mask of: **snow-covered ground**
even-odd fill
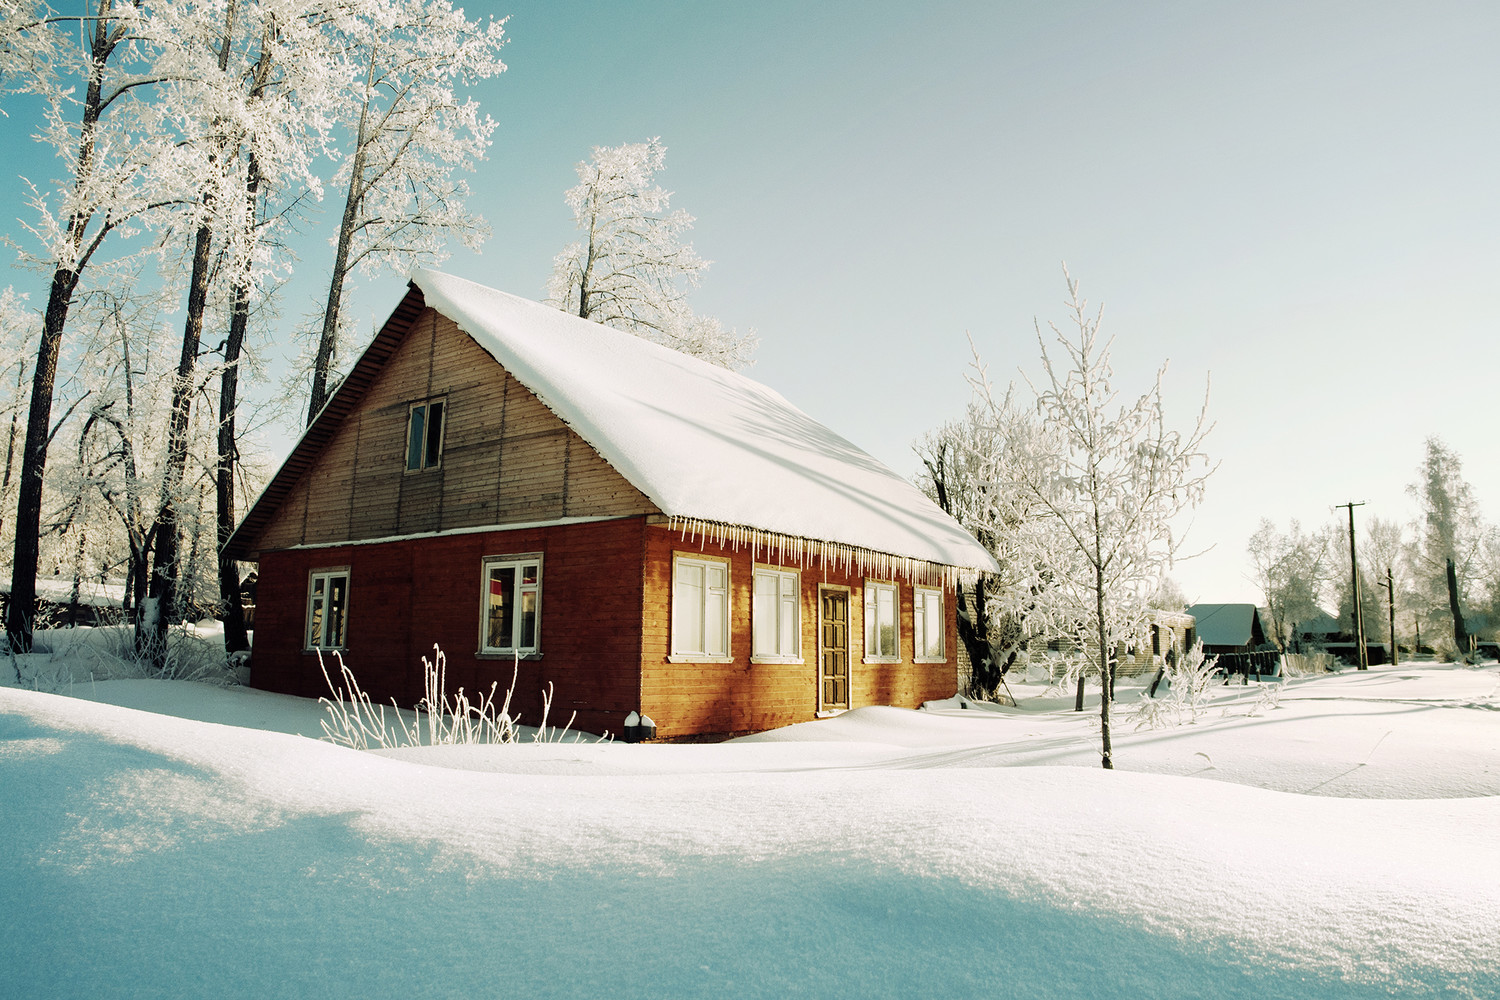
[[[1114,773],[1098,770],[1095,723],[1040,687],[1017,686],[1021,708],[867,709],[723,745],[534,744],[357,752],[322,742],[316,704],[241,688],[141,680],[73,683],[66,696],[0,687],[0,996],[86,996],[1047,997],[1347,997],[1500,995],[1500,668],[1418,664],[1293,681],[1274,700],[1255,686],[1221,688],[1197,724],[1135,733],[1127,723],[1134,689],[1122,688]]]

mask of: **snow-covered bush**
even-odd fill
[[[410,721],[392,698],[390,704],[393,711],[388,719],[384,704],[375,704],[359,686],[351,668],[335,653],[344,686],[335,685],[321,656],[319,662],[333,698],[319,698],[328,715],[321,723],[326,740],[358,750],[402,748],[428,745],[505,744],[520,742],[519,717],[509,712],[520,659],[514,661],[512,681],[499,705],[495,701],[498,682],[476,700],[471,700],[460,686],[451,699],[446,690],[446,657],[435,644],[433,658],[423,657],[425,692]],[[534,742],[566,742],[576,712],[562,728],[547,726],[552,696],[552,684],[543,693],[543,714],[533,738]]]
[[[1156,696],[1144,691],[1132,714],[1136,730],[1164,727],[1196,722],[1206,708],[1210,689],[1218,679],[1217,656],[1204,656],[1202,642],[1198,640],[1184,656],[1163,667],[1163,678]]]
[[[126,625],[84,626],[34,630],[32,653],[8,655],[9,668],[19,686],[54,693],[66,690],[73,683],[125,679],[187,680],[229,686],[240,683],[224,655],[221,632],[216,623],[186,624],[169,629],[167,654],[161,671],[136,656],[133,627]]]

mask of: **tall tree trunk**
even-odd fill
[[[367,192],[365,181],[366,150],[370,140],[369,129],[370,99],[366,97],[356,132],[356,145],[336,247],[336,252],[325,309],[324,319],[314,363],[307,421],[309,427],[328,399],[328,386],[338,332],[344,286],[349,270],[353,236],[358,223],[364,197]],[[373,86],[373,55],[367,78],[366,88]]]
[[[241,582],[236,561],[225,554],[224,548],[235,528],[234,477],[237,458],[236,418],[238,369],[248,322],[250,289],[248,273],[241,269],[233,281],[229,334],[225,341],[217,442],[218,456],[216,471],[216,513],[219,587],[224,624],[226,654],[240,652],[249,648],[241,595]],[[247,209],[253,222],[258,196],[259,179],[256,161],[252,154],[247,170]]]
[[[1446,559],[1446,576],[1449,604],[1453,622],[1454,636],[1458,649],[1458,655],[1462,658],[1468,655],[1470,642],[1469,635],[1460,606],[1455,561],[1451,557]]]
[[[166,456],[159,511],[153,527],[154,541],[152,567],[147,599],[139,612],[136,636],[136,653],[158,670],[165,667],[167,627],[178,610],[177,580],[180,544],[178,514],[178,498],[186,464],[194,378],[206,304],[212,231],[205,223],[196,232],[181,356],[172,389]]]
[[[5,632],[12,652],[28,652],[31,648],[32,622],[36,609],[36,575],[38,567],[43,478],[46,463],[56,372],[67,314],[79,275],[70,268],[58,268],[54,274],[34,374],[20,474],[12,567],[12,579]]]

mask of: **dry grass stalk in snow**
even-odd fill
[[[470,700],[461,686],[450,699],[446,691],[446,657],[435,644],[433,658],[423,657],[425,694],[415,709],[415,719],[409,721],[392,698],[393,715],[388,721],[383,704],[375,704],[359,686],[351,669],[336,652],[344,687],[335,686],[320,655],[320,666],[333,697],[319,698],[328,715],[321,723],[326,740],[355,749],[387,749],[433,745],[507,744],[520,742],[519,716],[510,714],[510,705],[519,668],[519,655],[514,660],[512,681],[501,703],[495,704],[498,682],[476,700]],[[547,726],[553,690],[550,682],[543,694],[543,713],[533,742],[563,742],[567,737],[576,714],[561,728]]]

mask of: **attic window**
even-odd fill
[[[408,422],[406,470],[410,472],[437,467],[440,462],[443,438],[445,410],[445,399],[434,399],[413,405],[410,409]]]

